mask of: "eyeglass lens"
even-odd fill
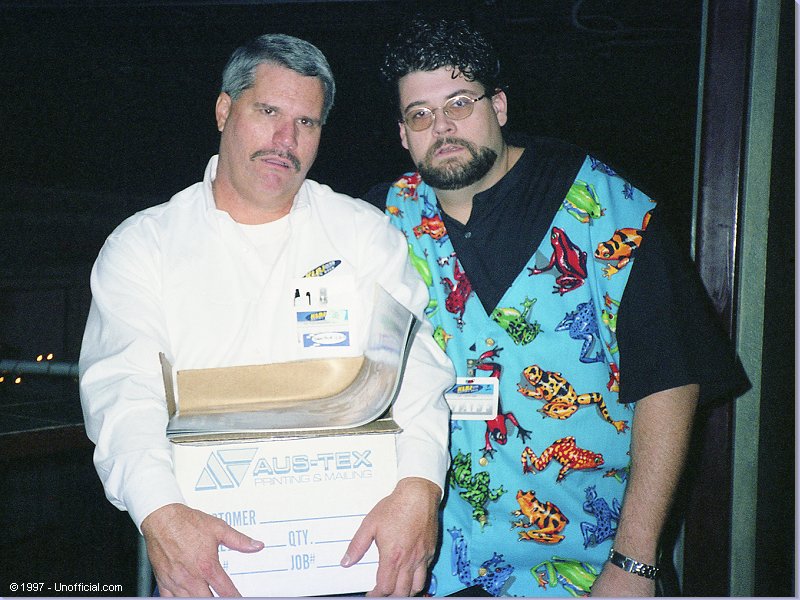
[[[457,96],[448,100],[441,108],[446,117],[453,120],[461,120],[467,118],[472,114],[475,102],[483,98],[484,96],[474,99],[467,96]],[[435,110],[427,107],[418,107],[406,112],[404,121],[413,131],[420,131],[426,129],[431,126],[435,118]]]

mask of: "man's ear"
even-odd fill
[[[505,125],[508,119],[507,108],[507,97],[504,91],[500,90],[491,97],[491,102],[499,123],[501,127]]]
[[[403,122],[398,122],[399,129],[399,133],[401,141],[402,146],[408,151],[409,147],[407,140],[406,133],[406,129]]]
[[[215,113],[218,131],[222,132],[223,130],[229,114],[232,102],[230,95],[224,92],[221,92],[218,97],[216,102]]]

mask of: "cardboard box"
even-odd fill
[[[336,594],[369,591],[375,584],[378,556],[375,544],[359,563],[346,569],[338,564],[363,518],[380,499],[392,492],[396,482],[396,424],[388,418],[345,433],[218,443],[173,443],[175,473],[188,505],[224,519],[233,527],[265,543],[265,549],[255,554],[240,553],[220,547],[220,561],[242,596],[281,597]]]
[[[232,527],[266,543],[263,550],[252,555],[220,547],[220,562],[242,595],[259,597],[325,595],[368,591],[374,587],[379,557],[374,545],[359,563],[344,570],[338,564],[366,514],[395,488],[397,474],[396,437],[401,428],[387,415],[402,378],[407,344],[416,322],[412,314],[378,286],[363,356],[322,358],[276,364],[176,370],[164,354],[160,355],[169,417],[167,436],[172,442],[175,476],[188,505],[226,520]]]

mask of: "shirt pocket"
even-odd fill
[[[321,358],[359,355],[363,350],[362,345],[364,321],[364,304],[361,292],[358,288],[354,269],[348,263],[334,259],[323,263],[303,276],[292,279],[290,296],[292,302],[291,313],[296,335],[296,349],[300,358]]]

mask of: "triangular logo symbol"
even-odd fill
[[[237,449],[223,449],[212,452],[195,485],[195,490],[200,491],[223,489],[231,489],[240,485],[257,451],[257,448],[239,448]]]

